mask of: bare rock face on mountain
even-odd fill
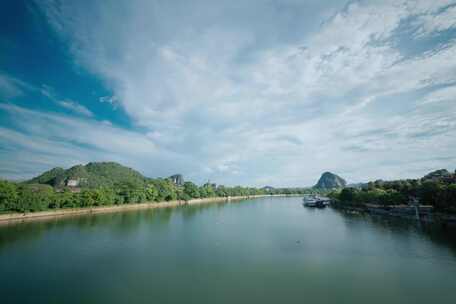
[[[329,189],[344,188],[347,184],[345,180],[337,175],[330,172],[324,172],[317,183],[314,187],[314,188],[319,189]]]

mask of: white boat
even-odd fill
[[[306,208],[307,207],[324,208],[330,204],[330,199],[325,197],[321,197],[316,195],[311,195],[309,196],[305,196],[303,199],[303,204]]]

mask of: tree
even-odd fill
[[[447,188],[447,196],[448,206],[448,210],[454,213],[456,213],[456,184],[450,184]]]
[[[188,181],[184,183],[183,188],[183,193],[189,198],[200,198],[200,192],[197,185],[189,181]]]
[[[227,197],[228,195],[228,193],[226,187],[221,185],[222,186],[218,186],[216,190],[216,196],[221,197]]]
[[[79,202],[77,197],[74,193],[70,192],[67,188],[65,190],[57,195],[57,198],[56,203],[49,206],[51,208],[72,208],[79,207]]]
[[[54,203],[57,197],[52,187],[47,185],[35,184],[30,184],[26,185],[21,185],[18,189],[18,195],[17,204],[11,210],[23,212],[32,211],[40,211],[48,209],[50,205]]]
[[[156,188],[158,192],[157,199],[157,201],[165,201],[176,200],[177,198],[176,187],[171,181],[162,179],[156,179],[152,181],[154,182],[153,183]]]
[[[158,191],[154,184],[151,183],[147,185],[145,191],[147,201],[151,202],[157,199],[158,195]]]
[[[422,185],[420,189],[419,198],[420,196],[420,202],[423,204],[431,205],[435,205],[438,201],[438,193],[442,191],[443,186],[440,182],[434,181],[425,181]]]
[[[344,202],[354,202],[357,195],[358,190],[354,188],[344,188],[341,192],[339,196],[339,199]]]
[[[15,206],[16,205],[18,196],[16,184],[6,181],[0,180],[0,211],[4,211],[9,210]]]

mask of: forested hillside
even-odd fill
[[[126,167],[114,162],[101,162],[97,163],[93,162],[86,165],[76,165],[67,170],[58,167],[44,173],[39,176],[28,181],[29,184],[39,183],[61,188],[67,186],[72,182],[78,187],[85,188],[112,187],[116,184],[123,183],[137,185],[144,185],[146,178],[136,171],[130,168]]]

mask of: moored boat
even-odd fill
[[[329,198],[317,196],[313,195],[314,196],[305,196],[303,199],[303,206],[308,207],[320,208],[324,208],[329,205],[330,200]]]

